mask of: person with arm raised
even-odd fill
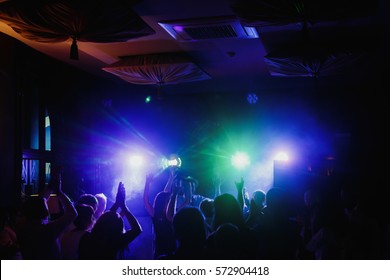
[[[50,182],[47,187],[43,189],[41,193],[37,196],[31,196],[26,200],[22,206],[21,214],[23,222],[18,225],[17,233],[23,259],[62,259],[59,239],[69,226],[77,217],[77,212],[72,202],[69,198],[62,190],[62,183],[61,172],[59,168],[53,168]],[[60,206],[63,210],[62,214],[54,220],[49,220],[49,213],[47,201],[53,192],[58,199]]]
[[[102,214],[96,222],[90,234],[85,234],[80,241],[79,250],[79,259],[96,260],[126,259],[125,252],[128,248],[128,245],[136,239],[142,232],[141,226],[137,219],[129,210],[126,205],[126,193],[124,184],[120,181],[118,188],[115,202],[109,210]],[[125,230],[123,218],[122,217],[126,217],[131,229]],[[120,214],[116,211],[120,210]]]

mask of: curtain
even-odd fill
[[[71,38],[74,44],[78,41],[99,43],[120,42],[124,42],[134,38],[150,35],[155,33],[131,8],[131,4],[139,1],[130,1],[112,0],[108,1],[74,0],[63,0],[61,1],[9,1],[0,5],[0,21],[6,23],[16,32],[25,38],[34,41],[44,43],[56,43],[66,41]]]
[[[186,56],[180,53],[164,53],[162,54],[155,54],[125,57],[113,64],[103,68],[104,71],[111,73],[130,83],[139,84],[153,84],[157,85],[172,84],[210,79],[210,76],[201,69]]]
[[[272,51],[265,56],[264,60],[272,76],[297,77],[313,77],[335,75],[340,74],[347,70],[362,57],[363,53],[362,51],[343,49],[331,48],[325,44],[321,44],[299,44]]]

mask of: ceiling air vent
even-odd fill
[[[162,21],[158,23],[174,38],[180,41],[194,41],[212,39],[237,38],[259,38],[256,28],[243,26],[236,17],[215,17],[211,18],[203,18],[189,19],[170,21]]]

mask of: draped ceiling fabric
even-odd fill
[[[140,1],[124,1],[118,0],[102,1],[80,0],[44,1],[8,1],[0,5],[0,21],[9,25],[12,29],[23,37],[30,40],[43,43],[55,43],[62,42],[73,39],[73,48],[76,47],[76,41],[101,43],[120,42],[124,42],[134,38],[150,35],[156,32],[151,28],[131,9],[131,5]]]
[[[320,42],[312,42],[308,29],[318,23],[344,21],[366,17],[372,15],[378,5],[376,0],[288,0],[231,0],[231,7],[238,17],[243,25],[252,26],[259,28],[268,26],[285,26],[291,24],[300,24],[302,27],[301,37],[302,39],[300,43],[273,50],[272,50],[263,58],[272,76],[295,77],[314,77],[339,74],[350,66],[361,57],[363,52],[353,51],[336,44],[330,48],[325,41],[323,46]]]
[[[161,54],[154,54],[124,57],[116,63],[103,68],[104,71],[111,73],[130,83],[137,84],[152,84],[160,86],[167,84],[175,84],[185,82],[190,82],[210,79],[210,76],[201,69],[186,56],[180,53],[165,53]]]
[[[243,24],[249,26],[259,26],[257,27],[276,25],[285,25],[295,23],[314,24],[320,22],[325,22],[357,18],[366,16],[373,12],[377,5],[377,0],[291,0],[231,0],[231,7],[240,19]]]
[[[331,49],[319,44],[308,44],[293,46],[270,52],[263,58],[272,76],[291,77],[314,77],[336,75],[348,70],[362,55],[362,52],[358,51],[341,50]]]

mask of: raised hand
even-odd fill
[[[244,192],[244,180],[242,176],[239,182],[235,182],[235,184],[237,191],[237,199],[240,205],[242,210],[244,210],[245,205]]]
[[[221,177],[217,174],[212,178],[212,183],[214,190],[214,198],[220,195],[221,195],[221,189],[222,181]]]
[[[118,206],[122,208],[124,205],[125,207],[126,191],[124,185],[121,181],[118,186],[118,189],[116,197],[116,201],[115,201],[118,205]]]
[[[235,184],[237,191],[242,192],[242,191],[244,187],[244,180],[241,176],[241,178],[239,182],[235,182]]]

